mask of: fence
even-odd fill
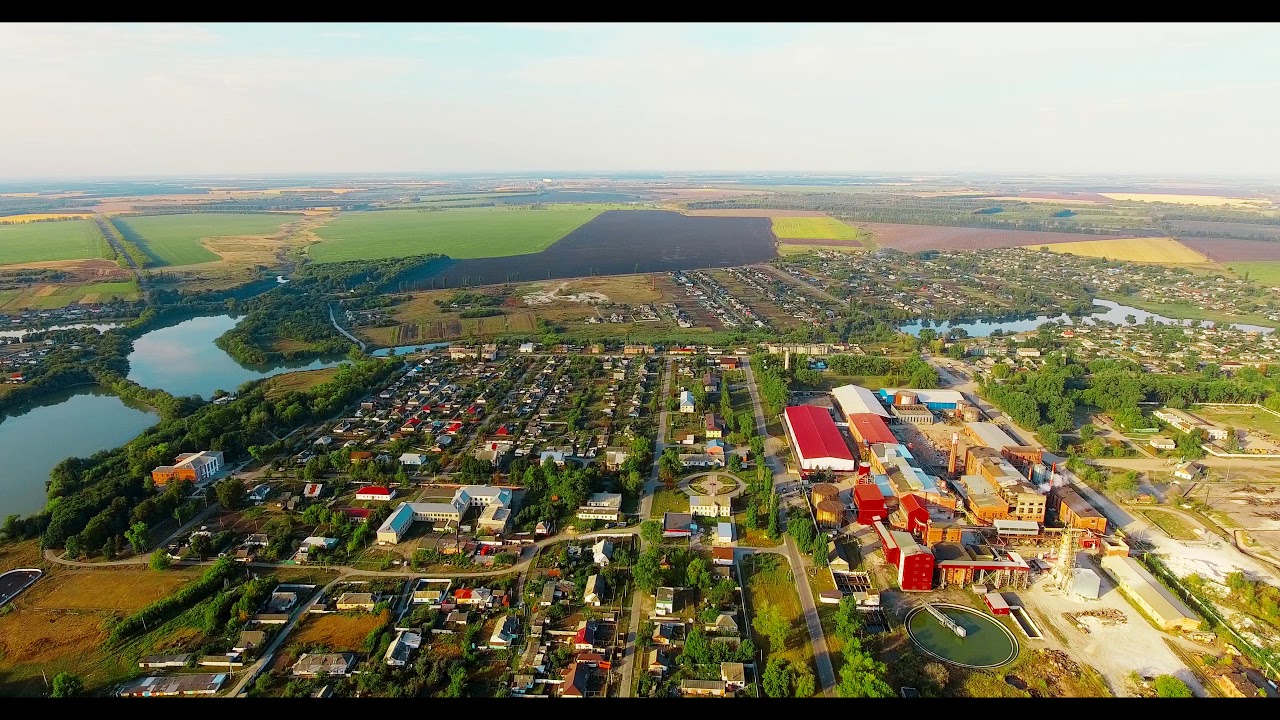
[[[1223,628],[1228,631],[1231,643],[1242,652],[1262,665],[1268,678],[1273,680],[1280,679],[1280,673],[1272,663],[1270,653],[1261,649],[1243,637],[1210,603],[1206,603],[1184,586],[1182,582],[1157,559],[1149,553],[1144,553],[1138,558],[1158,579],[1175,592],[1214,626]]]

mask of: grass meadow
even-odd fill
[[[134,300],[139,299],[140,293],[134,281],[129,281],[91,283],[75,285],[40,284],[19,290],[10,290],[0,291],[0,311],[9,312],[24,309],[55,309],[79,302],[90,303],[107,302],[113,299]]]
[[[399,210],[343,214],[315,231],[323,241],[308,248],[309,256],[318,263],[408,256],[429,253],[441,253],[457,259],[497,257],[535,253],[545,249],[601,213],[602,207],[578,205],[551,205],[543,209],[515,208],[494,208],[436,211]]]
[[[282,214],[251,214],[195,213],[185,214],[123,217],[115,218],[113,222],[126,238],[135,243],[155,262],[155,266],[178,266],[217,261],[221,257],[205,247],[201,241],[208,237],[259,236],[276,233],[284,224],[300,217]]]
[[[1280,261],[1249,261],[1245,262],[1229,262],[1228,266],[1232,272],[1243,277],[1247,274],[1248,279],[1268,287],[1280,287]]]
[[[831,217],[773,217],[772,222],[772,229],[775,236],[780,239],[813,239],[836,240],[852,240],[857,238],[860,233],[857,229]]]
[[[14,265],[41,262],[101,258],[109,257],[107,243],[92,220],[67,220],[63,221],[33,222],[0,225],[0,265]]]

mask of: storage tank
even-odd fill
[[[819,505],[827,501],[839,501],[839,490],[835,485],[829,484],[818,484],[812,487],[812,496],[815,506]]]
[[[843,505],[837,500],[825,500],[818,503],[816,509],[816,519],[819,526],[827,526],[838,527],[843,525],[845,509]]]
[[[901,406],[914,405],[918,404],[918,396],[916,393],[909,391],[898,391],[895,395],[894,404]]]

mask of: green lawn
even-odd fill
[[[689,498],[684,492],[678,489],[668,489],[664,487],[659,487],[653,493],[650,517],[660,520],[665,512],[682,512],[686,513],[690,511]]]
[[[1280,287],[1280,261],[1252,261],[1248,262],[1232,262],[1227,265],[1232,271],[1242,276],[1247,273],[1249,279],[1269,287]]]
[[[509,256],[539,252],[598,215],[605,206],[569,205],[549,205],[540,211],[526,208],[491,208],[436,211],[402,210],[346,213],[315,231],[324,241],[307,249],[311,257],[317,263],[406,256],[429,253],[441,253],[457,259]]]
[[[137,285],[133,281],[107,282],[78,285],[56,286],[56,291],[50,294],[28,293],[20,306],[32,309],[52,309],[61,308],[71,304],[83,301],[89,303],[107,302],[114,298],[126,300],[137,300],[140,296]]]
[[[93,220],[63,220],[0,225],[0,265],[53,261],[101,258],[109,257],[108,248]]]
[[[153,260],[156,266],[177,266],[216,261],[221,258],[200,244],[203,238],[217,237],[267,235],[277,232],[283,224],[295,220],[300,216],[273,214],[194,213],[169,215],[121,217],[112,221],[127,239],[132,241]]]
[[[1175,514],[1152,509],[1141,511],[1142,515],[1174,539],[1186,541],[1202,539],[1199,535],[1194,532],[1193,526]]]
[[[855,240],[859,234],[858,229],[833,218],[829,217],[776,217],[772,219],[773,234],[780,239],[813,239],[836,240]]]
[[[801,666],[808,666],[812,670],[812,647],[797,591],[797,585],[786,560],[779,555],[767,554],[758,554],[744,561],[742,565],[747,603],[750,617],[755,618],[765,603],[776,606],[784,618],[788,620],[791,628],[786,638],[785,647],[779,648],[771,647],[769,640],[752,629],[752,637],[757,647],[765,650],[767,658],[781,657]]]

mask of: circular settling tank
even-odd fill
[[[994,668],[1012,661],[1018,653],[1018,643],[1012,632],[996,619],[973,609],[957,605],[934,603],[934,607],[966,630],[966,636],[962,638],[943,624],[923,607],[917,607],[907,615],[906,624],[910,638],[928,654],[940,660],[968,668]]]

